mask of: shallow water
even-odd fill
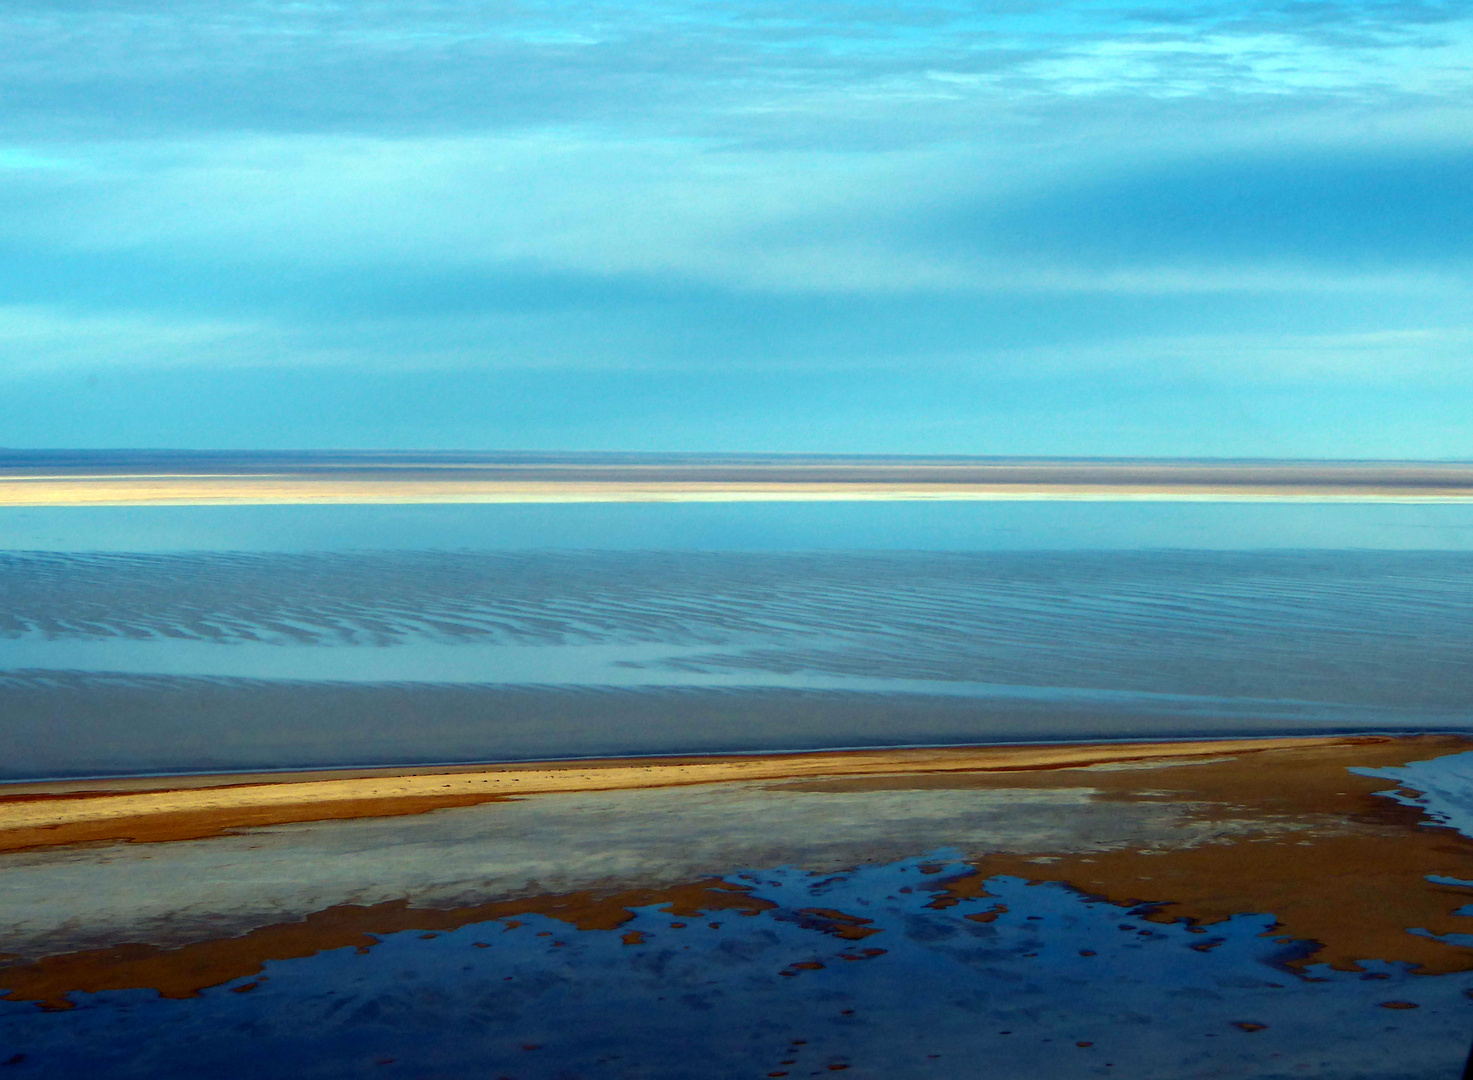
[[[1473,753],[1463,753],[1410,763],[1406,766],[1379,769],[1359,768],[1352,770],[1363,775],[1384,778],[1394,782],[1395,786],[1384,793],[1400,802],[1423,811],[1431,821],[1456,830],[1464,836],[1473,838]]]
[[[774,866],[728,876],[761,910],[673,915],[654,902],[613,930],[582,930],[537,913],[434,930],[370,934],[362,944],[276,962],[191,998],[169,1001],[146,989],[72,995],[73,1009],[46,1012],[29,1002],[0,1002],[0,1043],[19,1077],[227,1077],[282,1073],[304,1077],[691,1077],[807,1076],[839,1071],[866,1077],[1004,1076],[1021,1080],[1111,1075],[1166,1080],[1218,1077],[1424,1078],[1455,1075],[1468,1045],[1472,975],[1415,976],[1399,965],[1368,962],[1360,973],[1284,968],[1305,949],[1272,935],[1272,915],[1244,915],[1205,931],[1144,920],[1150,909],[1129,910],[1056,886],[990,878],[987,899],[937,907],[938,883],[969,869],[939,853],[827,875]]]
[[[75,511],[101,523],[95,549],[0,552],[0,709],[11,749],[0,767],[4,778],[188,770],[496,760],[614,754],[750,751],[1030,739],[1198,736],[1324,731],[1465,729],[1473,717],[1473,551],[1401,549],[1394,539],[1436,517],[1453,537],[1467,506],[1185,506],[1165,517],[1134,504],[1052,506],[1058,550],[1012,550],[1002,543],[1010,513],[1024,542],[1039,525],[1036,506],[892,504],[611,507],[286,507],[172,509],[156,517],[151,550],[134,541],[140,508]],[[1300,550],[1285,544],[1348,525],[1347,510],[1361,515],[1346,536],[1386,547]],[[1210,525],[1215,515],[1228,545],[1254,534],[1257,550],[1161,547]],[[724,519],[747,520],[727,549],[700,546],[701,530]],[[177,550],[205,521],[219,525],[216,550]],[[1138,546],[1096,551],[1089,544],[1135,530]],[[781,549],[819,535],[853,549]],[[354,539],[420,541],[416,550],[379,549]],[[308,549],[290,550],[292,512],[299,512]],[[452,550],[478,528],[486,546]],[[542,547],[499,548],[540,538]]]

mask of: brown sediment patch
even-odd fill
[[[955,774],[944,786],[1045,786],[1036,777],[1083,767],[1146,764],[1178,758],[1199,759],[1205,754],[1254,755],[1320,747],[1355,747],[1393,743],[1387,739],[1312,737],[1159,743],[993,746],[726,756],[703,758],[623,759],[411,770],[374,770],[186,778],[17,784],[0,787],[0,851],[109,840],[154,841],[197,839],[244,827],[292,822],[412,814],[535,794],[639,789],[737,781],[814,781],[828,785],[813,790],[866,790],[864,778],[876,786],[917,786],[926,775]],[[845,777],[849,787],[835,787],[833,777]],[[1025,777],[1015,783],[1002,778],[1011,773]]]
[[[1319,943],[1316,953],[1292,964],[1328,963],[1339,970],[1359,970],[1358,960],[1408,962],[1424,975],[1473,970],[1473,950],[1409,932],[1473,934],[1473,919],[1453,912],[1473,902],[1473,889],[1428,882],[1428,874],[1473,880],[1473,841],[1449,829],[1429,826],[1418,811],[1375,794],[1395,786],[1391,781],[1349,773],[1349,766],[1391,766],[1468,749],[1467,741],[1453,736],[1422,736],[1334,746],[1306,747],[1188,767],[1164,763],[1149,773],[1090,769],[1048,775],[1047,787],[1089,786],[1102,798],[1126,801],[1167,800],[1187,808],[1187,822],[1240,823],[1234,832],[1159,848],[990,854],[971,861],[977,874],[937,883],[945,899],[987,899],[986,878],[1003,873],[1035,882],[1059,882],[1122,905],[1160,904],[1144,917],[1161,923],[1185,919],[1202,928],[1246,912],[1270,914],[1278,921],[1272,936]],[[1040,778],[1014,774],[987,786],[1041,786]]]
[[[795,977],[800,971],[816,970],[820,970],[824,969],[826,965],[819,961],[803,961],[790,964],[789,966],[778,973],[785,977]]]
[[[601,894],[587,891],[510,900],[445,910],[410,907],[403,899],[369,906],[342,905],[315,912],[300,921],[258,928],[238,937],[194,943],[170,949],[139,942],[54,956],[30,963],[0,967],[0,987],[8,991],[5,1000],[36,1002],[54,1010],[72,1007],[68,994],[151,988],[167,998],[187,998],[213,986],[259,974],[267,961],[303,958],[333,949],[353,947],[364,953],[378,943],[378,936],[410,930],[441,931],[516,915],[539,914],[564,922],[580,930],[614,930],[634,917],[634,908],[661,906],[672,915],[692,917],[718,910],[753,916],[776,905],[751,895],[747,888],[719,879],[707,879],[669,888]]]
[[[981,923],[992,923],[1001,915],[1009,912],[1008,906],[997,902],[985,911],[966,915],[967,919]],[[979,897],[987,894],[978,893]],[[957,901],[954,895],[951,900]],[[931,906],[943,906],[941,905],[927,905]]]
[[[796,915],[803,917],[799,920],[801,925],[847,940],[861,940],[882,931],[870,925],[874,920],[848,914],[834,909],[818,908],[806,908],[797,910]]]

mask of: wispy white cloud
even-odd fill
[[[258,323],[192,318],[175,314],[104,314],[80,312],[52,306],[0,305],[0,373],[12,377],[25,377],[41,372],[69,369],[94,370],[177,364],[200,366],[239,364],[269,356],[270,338]]]
[[[405,139],[305,136],[234,137],[152,145],[134,153],[104,147],[42,204],[0,216],[0,238],[75,254],[170,252],[174,258],[225,267],[357,267],[367,274],[391,265],[621,277],[666,276],[730,288],[796,292],[1039,289],[1147,292],[1444,287],[1466,279],[1473,246],[1461,225],[1468,214],[1462,188],[1473,162],[1470,152],[1383,157],[1371,152],[1169,160],[1097,159],[1071,169],[1053,157],[1020,161],[957,147],[846,153],[754,150],[686,140],[596,138],[575,131]]]
[[[626,0],[597,5],[459,0],[369,5],[268,0],[15,0],[0,12],[0,98],[0,376],[115,369],[554,372],[831,373],[862,382],[878,371],[1000,380],[1207,380],[1215,386],[1466,384],[1473,313],[1473,97],[1473,12],[1438,0],[1203,0]]]
[[[1074,345],[1065,352],[1051,346],[1000,350],[989,358],[997,368],[1029,373],[1030,377],[1089,378],[1112,374],[1171,382],[1186,379],[1239,387],[1374,387],[1394,384],[1400,387],[1444,388],[1458,394],[1473,384],[1473,328],[1461,326],[1323,334],[1284,333],[1148,334],[1122,341]],[[954,356],[955,365],[964,370],[976,370],[975,355]]]
[[[986,120],[975,109],[1067,125],[1079,95],[1237,100],[1277,94],[1285,112],[1323,108],[1326,96],[1381,103],[1407,95],[1462,100],[1472,20],[1461,4],[1389,4],[1353,1],[1287,6],[1262,0],[1228,4],[1054,2],[959,4],[938,0],[860,3],[633,0],[596,5],[495,3],[485,0],[394,5],[308,5],[272,0],[164,4],[154,0],[123,0],[103,6],[23,0],[0,13],[7,54],[0,80],[9,107],[0,129],[54,135],[127,131],[158,134],[223,130],[398,134],[414,131],[523,130],[551,124],[598,124],[633,133],[660,131],[830,147],[957,138]]]

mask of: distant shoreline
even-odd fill
[[[1029,459],[940,457],[577,454],[264,453],[120,451],[0,451],[0,506],[361,504],[965,500],[1473,502],[1473,462],[1124,460],[1120,459]]]

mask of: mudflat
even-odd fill
[[[1150,922],[1188,927],[1203,952],[1218,947],[1214,930],[1254,913],[1274,918],[1267,934],[1284,943],[1287,970],[1318,963],[1353,973],[1368,963],[1399,963],[1424,976],[1473,971],[1473,950],[1462,944],[1473,920],[1459,913],[1473,898],[1473,841],[1383,794],[1398,781],[1348,770],[1390,768],[1473,750],[1473,740],[1453,735],[1253,739],[1163,743],[994,746],[467,766],[418,771],[370,770],[11,784],[0,798],[0,840],[18,872],[11,898],[19,928],[0,976],[10,999],[67,1007],[70,993],[148,987],[175,998],[258,973],[266,963],[344,947],[374,948],[383,935],[413,930],[427,933],[539,914],[581,932],[625,932],[638,911],[659,907],[680,918],[765,913],[773,905],[750,895],[742,867],[782,864],[816,875],[945,848],[954,870],[924,880],[925,909],[983,925],[1005,916],[1017,882],[1058,883]],[[816,907],[799,912],[822,936],[869,945],[876,913]],[[131,907],[94,912],[90,895],[105,884]]]

